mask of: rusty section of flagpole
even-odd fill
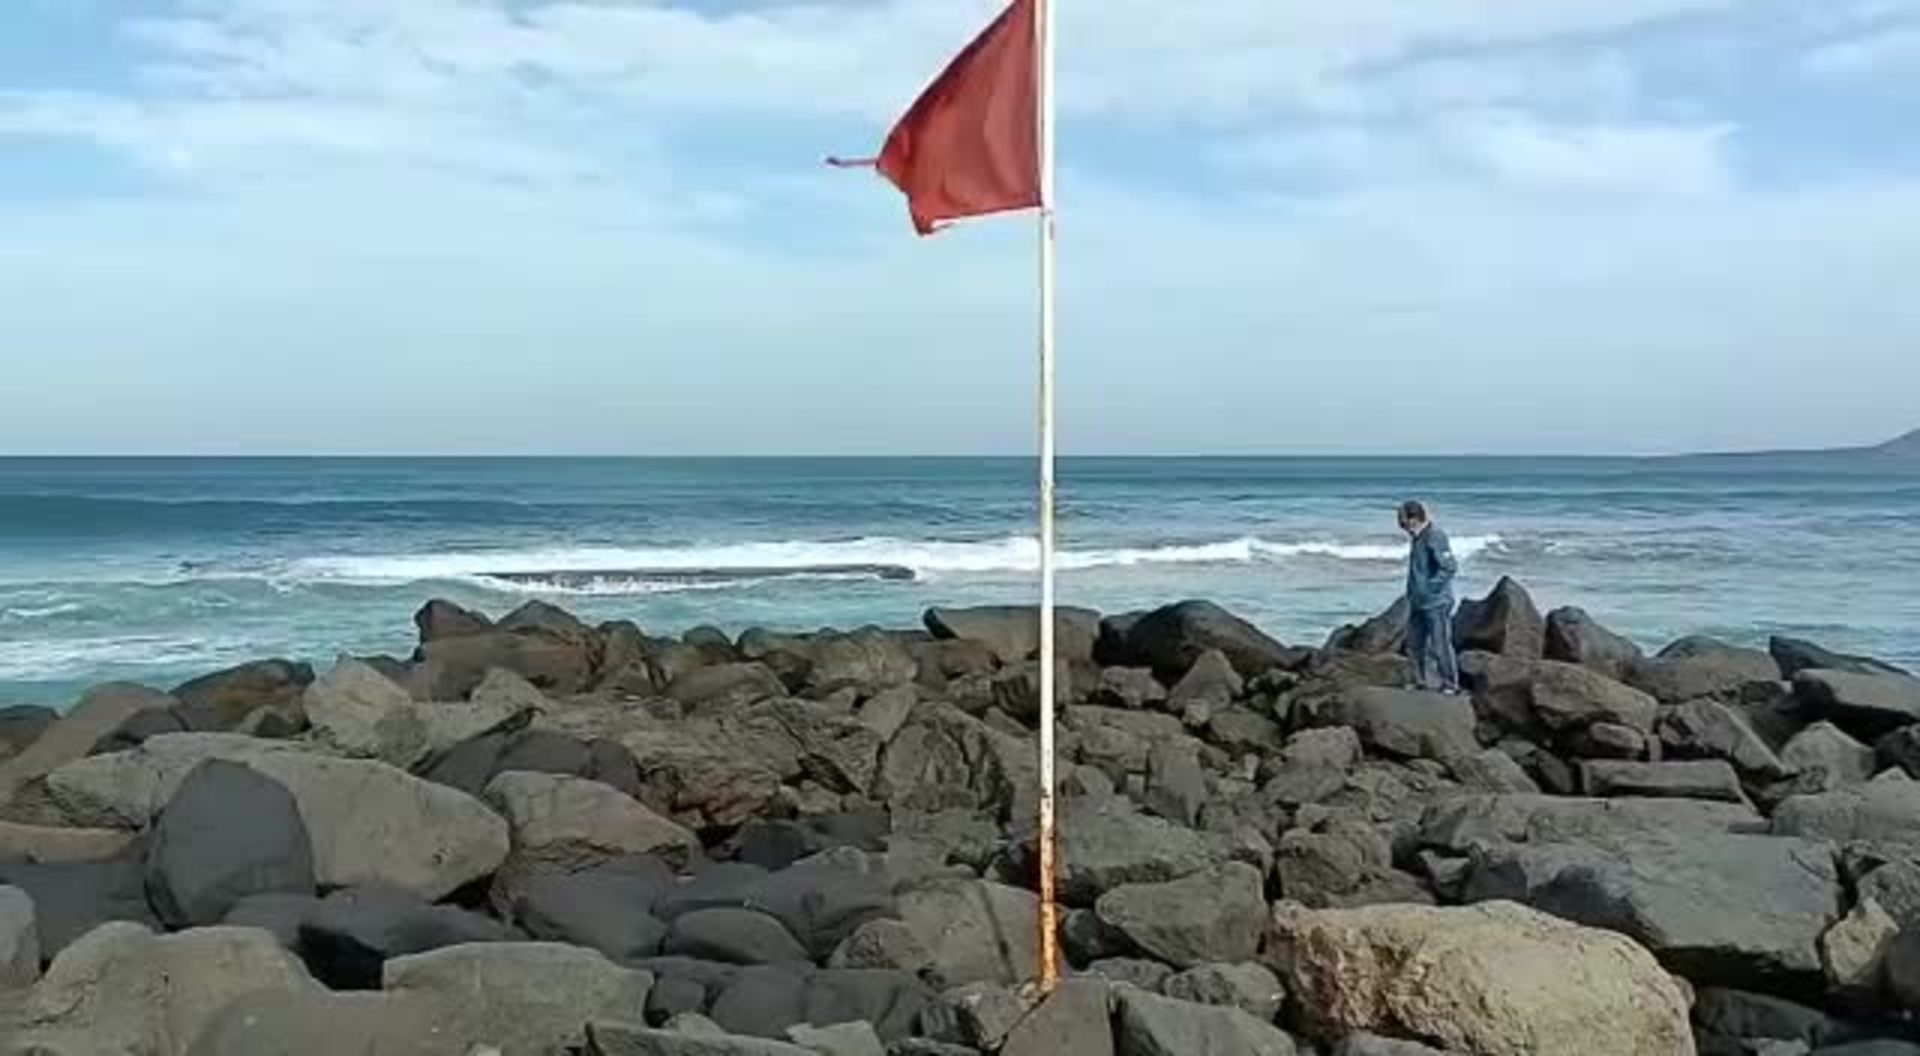
[[[1056,894],[1057,861],[1055,752],[1056,662],[1055,577],[1055,290],[1056,284],[1054,192],[1055,178],[1055,21],[1053,0],[1037,0],[1035,14],[1038,43],[1038,117],[1041,206],[1039,217],[1040,252],[1039,415],[1040,420],[1039,493],[1041,602],[1039,615],[1040,661],[1040,752],[1038,809],[1039,979],[1042,994],[1051,994],[1059,981],[1059,933]]]

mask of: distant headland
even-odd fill
[[[1691,463],[1749,463],[1757,461],[1770,461],[1831,468],[1883,468],[1889,466],[1912,466],[1920,469],[1920,427],[1878,445],[1840,448],[1793,450],[1788,449],[1732,453],[1704,453],[1667,456],[1666,461],[1683,461]]]

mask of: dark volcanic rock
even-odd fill
[[[1503,576],[1485,599],[1463,601],[1454,617],[1454,639],[1456,648],[1462,651],[1480,651],[1521,659],[1540,659],[1544,654],[1545,621],[1526,590],[1515,580]]]
[[[1625,680],[1634,663],[1644,658],[1643,652],[1636,644],[1598,624],[1582,608],[1564,607],[1547,614],[1544,641],[1544,657],[1585,667],[1613,680]]]
[[[1875,742],[1876,765],[1883,769],[1897,769],[1911,777],[1920,777],[1920,723],[1902,727],[1884,735]]]
[[[1185,673],[1202,654],[1211,649],[1220,650],[1243,677],[1251,678],[1276,668],[1294,669],[1311,657],[1311,651],[1286,647],[1245,620],[1212,603],[1203,601],[1188,601],[1151,611],[1128,625],[1124,639],[1127,662],[1152,668],[1163,677],[1176,678]]]
[[[1727,760],[1749,781],[1775,781],[1788,775],[1788,767],[1740,713],[1728,706],[1711,700],[1699,700],[1662,709],[1657,727],[1666,757],[1670,759],[1691,759],[1714,758]]]
[[[597,665],[593,642],[535,632],[515,633],[498,629],[478,634],[436,638],[420,645],[416,676],[424,680],[420,689],[430,700],[464,700],[492,668],[502,668],[515,673],[542,690],[560,694],[579,693],[592,686]]]
[[[1671,798],[1713,800],[1737,803],[1746,802],[1738,777],[1730,764],[1722,760],[1706,760],[1652,763],[1604,760],[1592,760],[1582,764],[1583,784],[1588,795],[1607,797]]]
[[[485,734],[460,743],[426,764],[422,777],[480,798],[488,784],[502,772],[523,771],[576,776],[602,782],[639,799],[642,790],[633,757],[622,746],[608,741],[587,742],[555,731],[533,729]]]
[[[312,850],[305,824],[289,791],[277,782],[241,764],[213,760],[201,764],[188,775],[155,822],[147,847],[146,883],[151,902],[161,919],[174,928],[211,925],[221,922],[241,897],[269,893],[311,895],[315,887]]]
[[[1357,625],[1345,625],[1331,635],[1325,647],[1327,651],[1342,651],[1366,654],[1399,654],[1405,649],[1410,607],[1403,595],[1388,610]]]
[[[1737,647],[1705,637],[1683,638],[1670,645],[1655,657],[1639,661],[1631,666],[1627,682],[1666,703],[1677,704],[1701,698],[1736,700],[1752,686],[1778,682],[1781,677],[1777,663],[1767,653]]]
[[[53,709],[41,706],[27,705],[0,708],[0,758],[19,753],[32,744],[60,717]]]
[[[161,925],[150,908],[145,889],[145,877],[137,846],[124,858],[101,862],[39,863],[0,862],[0,884],[23,889],[33,900],[41,957],[49,961],[80,936],[109,921],[129,921],[157,929]]]
[[[720,713],[735,710],[758,701],[785,696],[785,686],[768,667],[759,663],[729,663],[696,668],[674,679],[666,688],[665,695],[687,707],[690,713]]]
[[[285,713],[297,712],[306,687],[315,679],[311,665],[280,659],[271,659],[249,663],[188,681],[174,688],[171,693],[187,713],[205,716],[192,725],[193,729],[231,729],[254,712],[266,707]]]
[[[1552,843],[1575,842],[1602,846],[1629,847],[1649,832],[1691,838],[1730,833],[1766,832],[1766,821],[1749,806],[1698,800],[1580,799],[1543,795],[1510,794],[1457,796],[1429,805],[1421,821],[1422,843],[1455,854],[1466,854],[1479,843]]]
[[[1195,1004],[1150,994],[1130,988],[1119,988],[1114,992],[1118,1009],[1113,1028],[1119,1056],[1294,1056],[1297,1050],[1291,1038],[1273,1025],[1259,1021],[1240,1009]]]
[[[1127,937],[1136,948],[1161,961],[1182,969],[1216,961],[1240,962],[1253,959],[1266,923],[1267,909],[1259,870],[1237,861],[1174,881],[1156,884],[1122,885],[1099,897],[1095,910],[1107,925]]]
[[[987,646],[1002,664],[1010,664],[1034,658],[1038,654],[1040,631],[1038,606],[980,606],[964,608],[934,608],[927,610],[923,617],[924,626],[937,638],[975,641]],[[1092,661],[1100,629],[1101,615],[1090,610],[1057,606],[1055,616],[1056,654],[1059,658]]]
[[[1802,670],[1793,677],[1794,693],[1805,709],[1816,717],[1827,718],[1844,728],[1870,738],[1920,721],[1920,680],[1903,675],[1863,674],[1829,670]]]
[[[1218,841],[1188,828],[1137,812],[1125,798],[1068,798],[1059,803],[1058,832],[1061,899],[1071,905],[1090,906],[1105,892],[1126,884],[1158,883],[1180,879],[1222,862],[1227,857]],[[1016,849],[1023,870],[1037,867],[1032,823],[1022,821],[1023,837]]]
[[[472,636],[486,633],[494,628],[488,617],[463,608],[452,602],[441,599],[432,599],[416,612],[414,620],[422,645],[440,639]]]
[[[1851,1032],[1845,1026],[1819,1011],[1778,997],[1722,988],[1704,988],[1699,991],[1694,1008],[1694,1019],[1703,1036],[1729,1044],[1742,1044],[1760,1040],[1799,1042],[1813,1048],[1842,1040]]]
[[[407,893],[375,888],[350,888],[335,892],[313,906],[299,927],[299,950],[315,977],[333,989],[378,989],[382,983],[382,966],[393,958],[466,943],[513,941],[515,932],[488,917],[450,907],[429,904]]]
[[[1824,843],[1755,835],[1672,835],[1648,832],[1620,847],[1572,844],[1483,846],[1476,848],[1466,893],[1469,901],[1501,899],[1520,902],[1562,918],[1627,934],[1645,945],[1688,979],[1712,984],[1749,985],[1758,980],[1791,987],[1820,984],[1819,938],[1842,914],[1843,893],[1832,849]]]
[[[1870,658],[1835,652],[1808,641],[1776,635],[1769,640],[1769,652],[1779,666],[1783,676],[1790,679],[1801,671],[1814,669],[1838,671],[1866,675],[1909,675],[1904,669]]]
[[[1354,687],[1315,703],[1311,720],[1317,726],[1350,726],[1368,748],[1401,758],[1443,759],[1479,750],[1475,735],[1476,716],[1471,702],[1464,697],[1409,690]]]
[[[808,960],[807,952],[784,926],[771,916],[753,910],[734,908],[711,908],[683,914],[673,921],[663,948],[666,954],[742,965],[787,963]]]
[[[605,867],[587,872],[540,874],[524,880],[512,903],[513,919],[535,939],[568,943],[598,950],[616,963],[630,964],[658,953],[668,928],[651,914],[655,900],[673,879],[664,864],[652,859],[662,876],[650,876],[644,871]]]

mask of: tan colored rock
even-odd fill
[[[507,823],[480,801],[457,790],[419,779],[381,762],[316,755],[296,744],[217,734],[167,734],[150,738],[136,749],[94,756],[68,765],[48,777],[49,794],[76,820],[137,828],[150,822],[196,765],[210,758],[243,763],[283,784],[293,796],[312,841],[317,881],[326,886],[382,885],[400,888],[432,901],[497,870],[509,850]]]
[[[646,853],[697,854],[700,843],[692,832],[651,810],[623,792],[598,781],[567,775],[510,770],[497,776],[488,785],[484,796],[508,819],[516,864],[543,863],[570,869],[620,855]]]
[[[1850,914],[1834,924],[1820,939],[1820,957],[1823,971],[1829,983],[1836,991],[1858,997],[1870,997],[1879,989],[1886,951],[1901,929],[1898,923],[1873,897],[1863,897]]]
[[[111,683],[91,689],[64,715],[19,754],[0,763],[0,802],[6,801],[21,786],[89,753],[99,741],[116,730],[136,713],[151,708],[165,708],[177,703],[173,697],[147,687],[129,683]]]
[[[1428,1038],[1464,1056],[1689,1056],[1695,1053],[1684,992],[1645,949],[1618,935],[1570,924],[1513,903],[1491,902],[1458,909],[1391,905],[1349,910],[1312,911],[1284,905],[1276,909],[1271,960],[1317,1031],[1331,1037],[1360,1032]]]
[[[106,1053],[142,1056],[185,1056],[220,1010],[239,996],[265,990],[308,991],[320,990],[297,958],[262,930],[226,927],[196,929],[169,936],[157,936],[137,924],[118,922],[100,926],[63,950],[24,1001],[15,1024],[0,1023],[0,1053]]]
[[[364,663],[342,655],[330,671],[307,688],[303,705],[315,739],[347,756],[380,760],[405,769],[468,739],[523,721],[535,708],[514,687],[496,679],[484,697],[462,703],[420,703],[409,692]]]
[[[20,861],[46,863],[101,861],[115,857],[131,843],[135,834],[124,829],[70,828],[24,824],[0,820],[0,861]]]

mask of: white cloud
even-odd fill
[[[1920,23],[1864,34],[1825,44],[1809,52],[1803,60],[1803,68],[1816,76],[1847,79],[1882,78],[1888,87],[1911,83],[1911,78],[1920,72]]]
[[[1580,191],[1705,195],[1725,191],[1733,182],[1723,148],[1732,126],[1672,127],[1649,125],[1552,126],[1515,114],[1489,114],[1449,120],[1442,125],[1441,140],[1464,161],[1502,185],[1537,191]]]

